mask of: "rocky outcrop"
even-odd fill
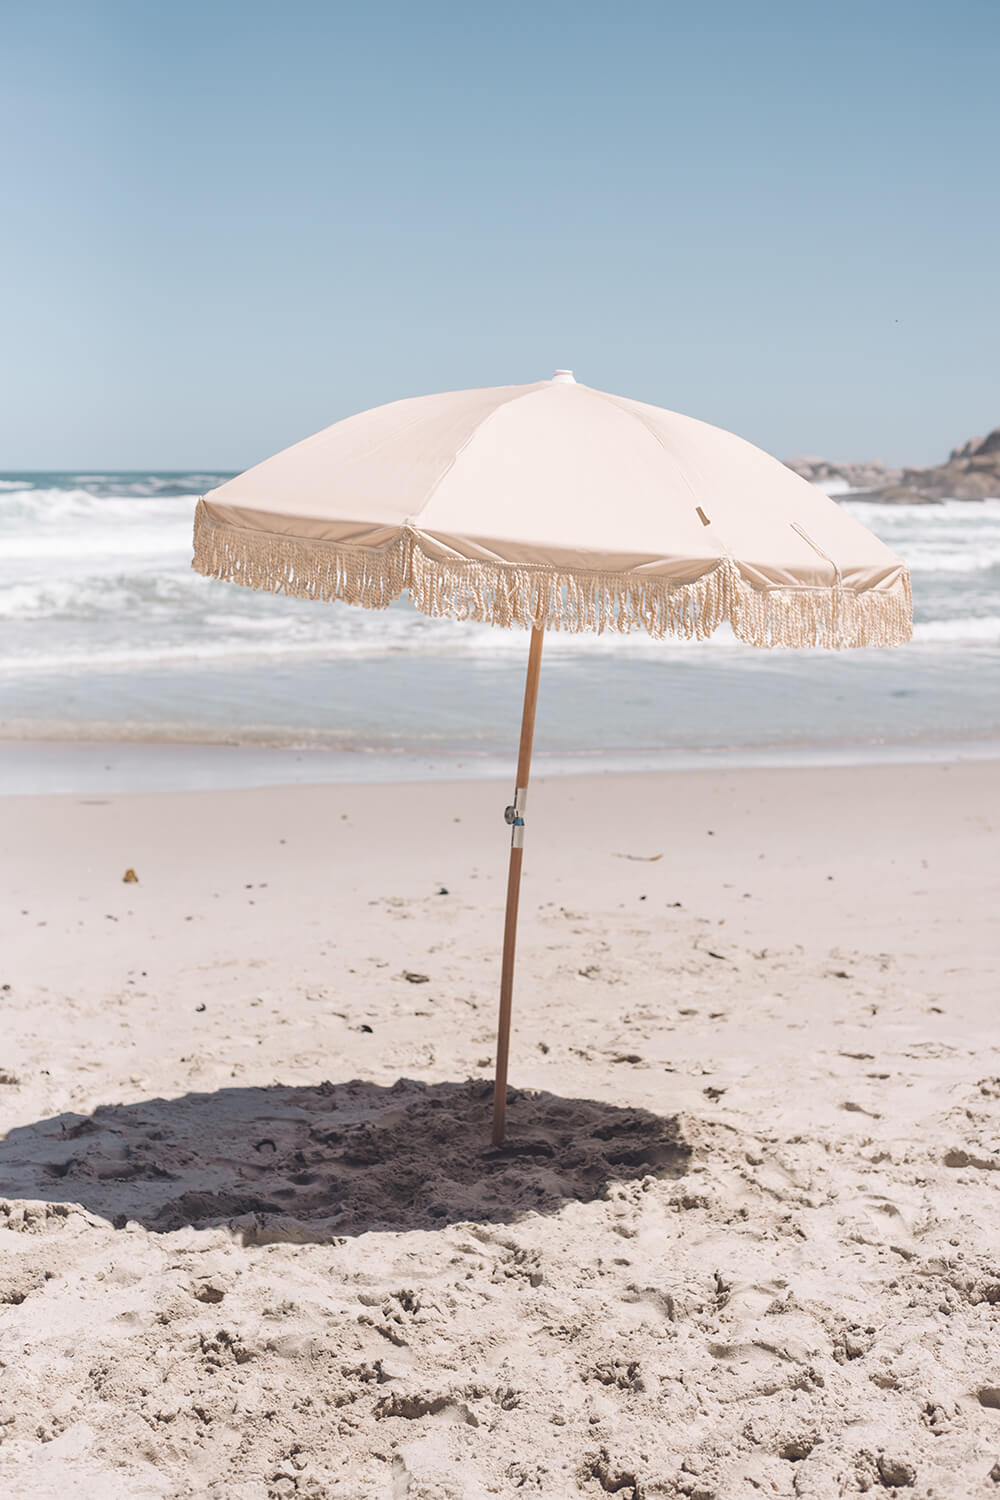
[[[973,501],[1000,497],[1000,427],[983,437],[972,439],[952,451],[944,464],[929,468],[890,469],[878,460],[867,463],[838,463],[816,458],[794,458],[786,461],[789,467],[813,483],[842,481],[869,499],[898,504],[935,503],[947,498]]]
[[[871,490],[883,488],[901,479],[902,470],[889,468],[880,459],[862,463],[838,463],[820,458],[803,456],[787,459],[785,464],[810,482],[820,484],[836,481],[846,483],[853,489]]]
[[[977,500],[1000,497],[1000,427],[983,437],[972,439],[959,448],[953,450],[947,462],[939,467],[923,470],[904,470],[903,482],[930,499],[953,498],[967,500]]]

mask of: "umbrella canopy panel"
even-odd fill
[[[779,462],[735,435],[692,418],[580,385],[561,372],[551,381],[406,399],[346,418],[206,494],[196,513],[194,566],[199,572],[262,589],[383,609],[406,591],[423,613],[531,628],[632,631],[705,638],[726,620],[740,639],[759,646],[879,646],[907,641],[913,629],[909,577],[903,561],[835,503]]]

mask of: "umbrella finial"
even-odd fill
[[[574,384],[576,383],[572,370],[557,369],[552,378],[552,383],[559,383]]]

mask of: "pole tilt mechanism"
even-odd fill
[[[516,788],[513,803],[505,808],[504,814],[505,822],[512,827],[511,848],[523,848],[524,836],[524,815],[527,793],[527,788]]]

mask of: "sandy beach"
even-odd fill
[[[1000,446],[995,112],[1000,5],[433,5],[57,2],[4,11],[7,263],[0,432],[0,1500],[1000,1500]]]
[[[944,1499],[1000,1493],[1000,1044],[995,1027],[998,763],[540,779],[532,788],[515,1007],[509,1140],[499,1152],[487,1140],[506,838],[507,786],[484,783],[302,787],[124,796],[7,797],[1,804],[0,1476],[5,1494],[21,1497],[298,1496],[352,1500],[468,1500],[500,1495],[661,1497],[834,1496],[886,1491]]]

